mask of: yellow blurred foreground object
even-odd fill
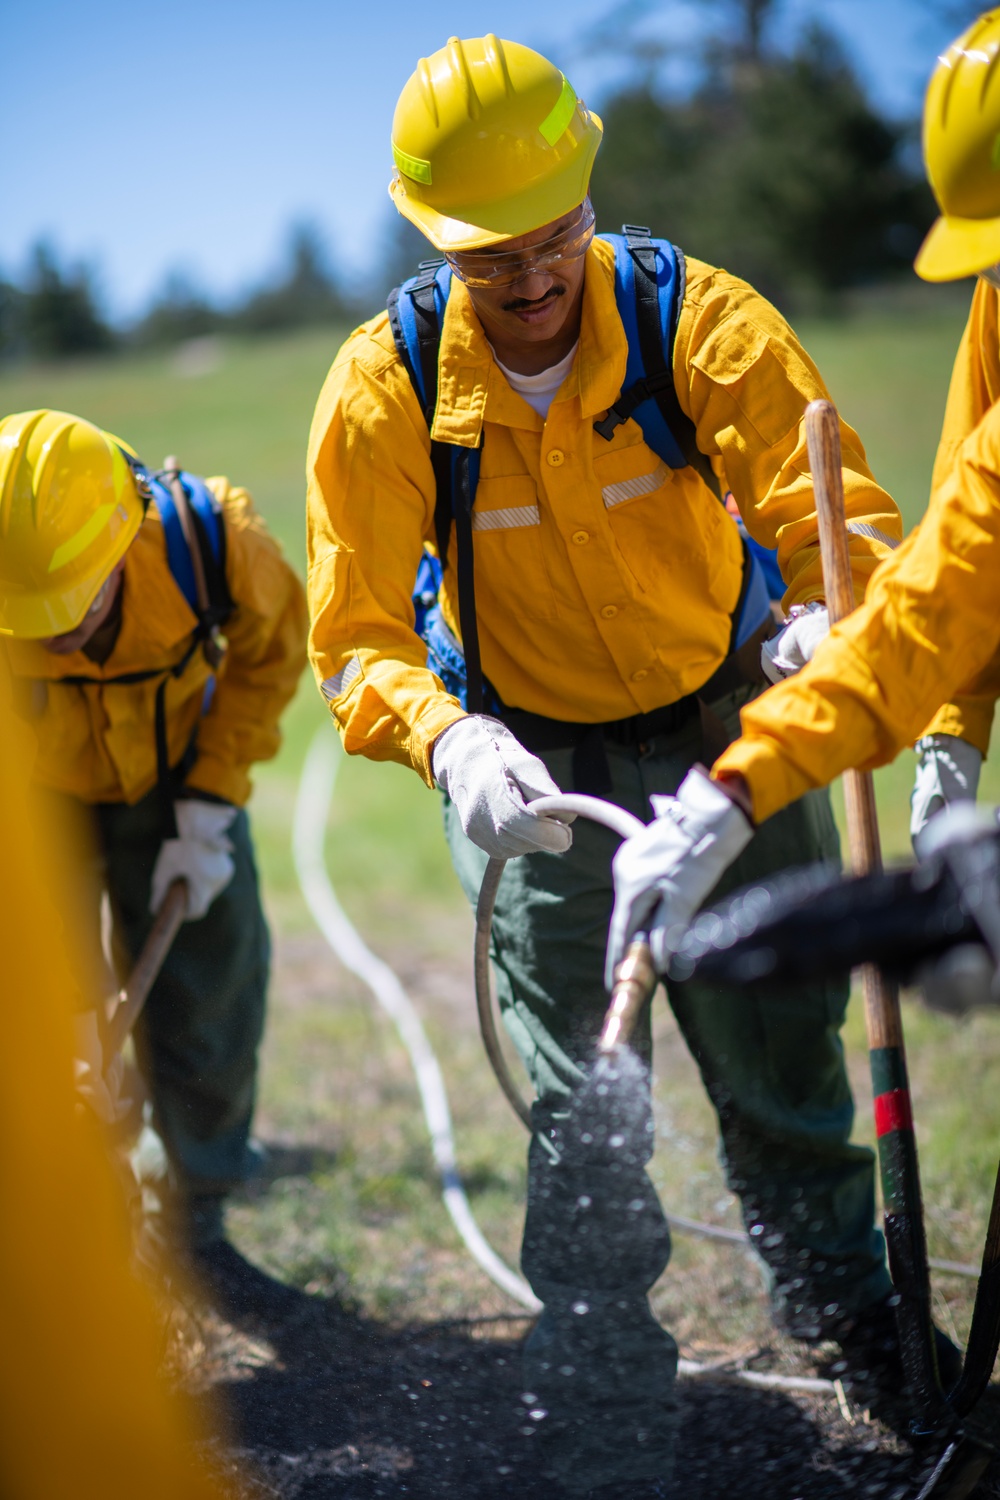
[[[929,86],[924,111],[924,152],[927,174],[942,212],[920,250],[915,264],[918,274],[928,281],[944,281],[976,274],[1000,260],[1000,8],[982,15],[939,59]]]
[[[157,1370],[162,1349],[150,1294],[133,1276],[126,1212],[97,1125],[73,1112],[71,1006],[77,986],[67,958],[68,938],[53,899],[49,849],[28,801],[28,751],[9,706],[9,683],[0,676],[0,842],[6,853],[0,865],[0,949],[3,959],[5,1045],[0,1049],[0,1195],[6,1226],[0,1241],[0,1322],[5,1338],[0,1373],[0,1493],[9,1500],[222,1500],[223,1493],[196,1465],[189,1445],[199,1433],[192,1415],[162,1384]]]
[[[125,552],[142,523],[148,495],[142,495],[128,459],[135,456],[119,440],[85,420],[60,411],[34,410],[5,417],[0,423],[0,633],[31,639],[51,637],[71,631],[81,623],[99,590]]]
[[[467,40],[451,37],[446,46],[420,62],[400,95],[393,120],[392,149],[396,173],[389,190],[397,208],[441,251],[454,252],[485,246],[532,231],[563,216],[584,200],[603,130],[600,119],[586,108],[560,70],[530,48],[489,35]]]

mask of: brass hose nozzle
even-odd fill
[[[603,1055],[612,1052],[617,1046],[629,1043],[640,1015],[651,999],[658,982],[658,976],[654,967],[647,933],[638,933],[632,940],[617,971],[610,1002],[598,1044],[598,1052]]]

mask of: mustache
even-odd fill
[[[512,312],[536,308],[551,300],[565,295],[566,288],[559,283],[555,283],[542,298],[536,299],[513,298],[502,304],[502,310]]]

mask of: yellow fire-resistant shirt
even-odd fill
[[[743,563],[737,530],[719,502],[692,469],[670,470],[644,442],[639,424],[629,419],[606,442],[592,426],[622,392],[628,346],[614,296],[612,246],[598,238],[588,253],[579,346],[574,363],[544,422],[511,387],[497,365],[465,288],[454,282],[443,323],[434,437],[471,448],[484,441],[474,514],[477,611],[484,673],[508,705],[569,722],[603,722],[650,711],[701,688],[725,658]],[[414,632],[410,597],[422,546],[433,541],[435,488],[426,423],[383,314],[357,329],[340,351],[319,398],[308,449],[311,661],[348,751],[411,763],[430,784],[432,742],[463,710],[426,666],[426,648]],[[820,376],[785,321],[749,285],[691,259],[673,355],[680,407],[695,421],[699,449],[720,464],[752,536],[779,554],[789,605],[822,597],[821,564],[803,424],[804,407],[825,392]],[[873,568],[902,534],[897,508],[871,477],[857,434],[843,426],[845,476],[853,565],[859,597]],[[442,593],[445,619],[458,635],[453,537]]]
[[[750,785],[756,818],[764,819],[811,787],[826,784],[848,767],[869,769],[889,761],[926,726],[930,713],[961,685],[973,683],[979,696],[960,700],[941,713],[932,726],[940,732],[961,733],[985,751],[994,695],[983,686],[996,681],[1000,625],[1000,354],[997,292],[980,284],[959,358],[933,492],[925,519],[874,576],[863,606],[833,630],[806,670],[769,691],[742,712],[742,736],[720,756],[714,771],[740,772]],[[984,414],[963,442],[954,440],[957,424],[981,406]]]
[[[7,640],[3,643],[15,682],[16,701],[38,740],[34,775],[39,784],[89,802],[137,802],[156,784],[155,697],[164,675],[186,655],[197,621],[169,569],[163,525],[153,504],[125,557],[121,628],[112,653],[101,666],[81,652],[57,657],[35,641]],[[226,577],[235,608],[224,628],[228,646],[208,712],[201,713],[211,671],[200,647],[177,679],[168,675],[165,700],[170,765],[177,765],[197,730],[197,758],[185,784],[242,805],[250,794],[249,766],[274,755],[280,744],[278,721],[306,662],[307,619],[303,587],[255,511],[246,491],[218,477],[206,481],[223,507],[226,531]],[[129,685],[112,679],[153,669],[158,675]],[[69,676],[88,679],[82,686],[58,681]]]

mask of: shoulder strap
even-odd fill
[[[649,446],[672,468],[691,466],[720,500],[720,485],[707,457],[698,450],[695,425],[680,407],[673,380],[672,353],[677,321],[685,290],[686,264],[683,253],[666,240],[652,239],[648,227],[624,224],[621,235],[601,236],[615,247],[615,282],[616,300],[628,341],[628,360],[622,393],[604,418],[593,425],[600,436],[610,441],[617,426],[632,416],[639,423]]]
[[[225,650],[219,631],[235,608],[226,579],[226,531],[222,507],[202,479],[181,470],[174,459],[167,459],[164,470],[152,478],[153,495],[163,523],[169,564],[174,579],[199,621],[198,637],[203,640],[210,665],[217,667]]]
[[[466,668],[466,707],[471,714],[483,711],[484,693],[475,602],[472,515],[479,472],[481,451],[431,439],[431,459],[436,483],[435,532],[441,569],[447,565],[453,520],[456,534],[456,568],[460,624]],[[386,306],[396,347],[422,408],[429,431],[433,426],[438,384],[438,363],[443,317],[451,285],[451,271],[441,259],[422,262],[416,275],[391,292]]]
[[[394,341],[424,414],[428,429],[432,428],[437,399],[438,363],[443,317],[451,287],[451,272],[444,260],[439,258],[421,262],[416,276],[410,278],[390,293],[387,308]],[[431,460],[436,482],[435,533],[442,566],[447,562],[453,510],[450,446],[431,439]]]

